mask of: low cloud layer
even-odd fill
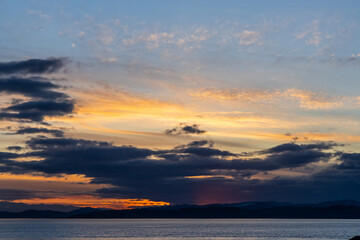
[[[237,154],[211,147],[208,142],[192,142],[188,144],[165,150],[155,150],[130,146],[115,146],[111,143],[69,138],[34,137],[27,141],[26,145],[29,151],[22,154],[1,153],[2,158],[3,170],[10,173],[40,173],[49,175],[66,174],[80,174],[93,179],[92,183],[108,184],[114,187],[97,190],[97,194],[104,197],[131,198],[145,198],[176,203],[197,203],[210,201],[220,201],[220,195],[227,196],[229,201],[256,200],[264,199],[289,200],[295,201],[293,194],[297,191],[304,193],[303,197],[312,200],[321,200],[320,193],[336,198],[338,191],[342,191],[342,183],[348,181],[348,177],[357,173],[349,173],[345,168],[353,169],[359,155],[351,155],[334,150],[338,145],[332,142],[327,142],[308,144],[285,143],[272,148],[257,152]],[[257,174],[266,174],[272,171],[285,170],[290,171],[294,169],[317,169],[303,176],[277,177],[266,179],[257,178]],[[19,162],[15,160],[21,157],[33,157],[43,159],[42,161],[33,161]],[[348,191],[346,197],[359,197],[356,191]],[[335,176],[331,181],[337,181],[330,187],[324,179]],[[339,165],[328,163],[335,159],[344,161]],[[305,190],[309,192],[315,191],[320,194],[311,195],[306,194]],[[358,181],[354,181],[353,186],[360,186],[360,176]],[[207,200],[199,200],[199,195],[207,196]]]

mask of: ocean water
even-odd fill
[[[323,240],[334,239],[339,240],[344,239],[348,239],[356,235],[360,235],[360,220],[295,220],[287,219],[283,220],[275,219],[169,219],[74,219],[0,219],[0,239],[60,240],[69,240],[73,239],[80,240],[112,240],[116,239],[121,240],[138,240],[142,239],[151,240],[222,240],[233,240],[237,239],[248,240],[281,240],[314,239]]]

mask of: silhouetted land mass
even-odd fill
[[[103,211],[105,209],[85,208],[80,208],[69,212],[65,212],[46,210],[28,210],[20,212],[11,212],[1,211],[0,214],[0,218],[68,218],[75,215],[79,215],[83,214],[99,212],[99,211]]]
[[[180,205],[160,207],[143,208],[124,210],[102,210],[90,208],[82,208],[68,212],[49,211],[37,210],[30,210],[16,213],[12,212],[0,212],[0,218],[300,218],[335,219],[360,219],[360,202],[354,201],[337,201],[333,202],[325,202],[314,204],[295,204],[279,202],[252,202],[229,204],[214,204],[201,206],[195,205]]]

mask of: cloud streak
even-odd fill
[[[279,101],[285,99],[292,100],[298,102],[300,108],[312,110],[331,109],[339,108],[343,106],[345,100],[340,98],[340,99],[329,97],[322,94],[317,93],[309,91],[297,89],[274,90],[272,91],[268,90],[256,89],[216,89],[208,88],[196,92],[194,91],[190,92],[191,96],[210,99],[225,101],[241,101],[250,103],[267,102],[271,101],[274,102]]]
[[[44,134],[48,134],[52,135],[56,137],[63,137],[64,135],[64,131],[56,129],[52,129],[35,127],[25,127],[21,126],[13,132],[7,134],[12,135],[18,135],[33,134],[37,134],[41,133]],[[11,129],[12,128],[8,129],[11,130]]]
[[[65,58],[49,58],[44,60],[42,59],[30,59],[25,61],[21,61],[7,62],[0,63],[0,75],[17,74],[48,74],[57,72],[64,67],[65,63],[68,60]]]
[[[19,77],[10,77],[8,78],[0,78],[0,92],[3,92],[7,94],[18,94],[33,98],[40,99],[55,99],[68,98],[69,96],[63,92],[54,91],[60,88],[60,86],[44,78],[34,77],[27,78]]]
[[[25,121],[42,122],[46,117],[65,116],[73,113],[74,109],[74,102],[69,100],[70,101],[60,101],[42,100],[40,101],[29,101],[11,105],[11,106],[1,109],[0,115],[0,119]]]

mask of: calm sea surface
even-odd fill
[[[107,240],[105,239],[135,240],[144,239],[149,240],[153,239],[176,240],[188,239],[201,240],[232,240],[236,239],[251,240],[256,240],[309,239],[319,239],[323,240],[328,239],[348,239],[356,235],[360,235],[360,220],[295,220],[261,219],[257,220],[251,219],[223,219],[209,220],[187,219],[138,219],[134,220],[114,219],[71,220],[67,219],[0,219],[0,239],[26,239],[49,240],[68,239],[85,240],[98,239]]]

